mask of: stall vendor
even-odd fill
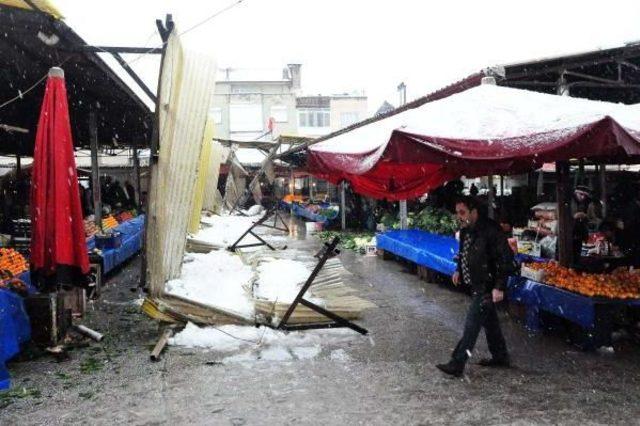
[[[589,234],[589,229],[597,229],[602,219],[602,211],[601,204],[593,198],[591,189],[582,185],[577,185],[574,191],[573,210],[574,225],[573,230],[573,248],[574,258],[576,261],[580,258],[582,251],[582,244],[587,241]]]

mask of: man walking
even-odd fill
[[[510,363],[505,341],[501,331],[497,314],[494,304],[503,300],[507,277],[514,271],[513,254],[501,229],[494,221],[480,216],[478,212],[478,203],[474,198],[465,197],[456,202],[456,215],[461,225],[460,246],[457,269],[452,278],[455,285],[463,282],[472,289],[472,301],[467,314],[463,335],[453,352],[451,359],[447,364],[438,364],[437,368],[447,374],[457,377],[462,376],[465,365],[472,352],[481,329],[484,327],[489,348],[492,358],[480,360],[479,364],[488,367],[509,367]]]

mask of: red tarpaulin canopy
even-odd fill
[[[495,174],[505,175],[523,172],[540,167],[543,163],[577,158],[620,163],[640,161],[640,109],[635,107],[546,94],[484,84],[446,98],[425,104],[342,134],[310,147],[308,151],[307,168],[316,176],[337,183],[343,180],[349,181],[356,192],[376,198],[399,200],[418,197],[450,180],[464,176],[473,177]]]
[[[49,73],[37,128],[32,173],[31,200],[32,231],[31,252],[31,269],[42,271],[46,276],[56,272],[58,266],[66,266],[77,267],[84,275],[90,270],[85,237],[69,117],[66,90],[63,71],[59,68],[52,68]]]

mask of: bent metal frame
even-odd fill
[[[234,252],[238,249],[244,248],[255,247],[266,245],[270,249],[273,251],[277,250],[274,247],[254,232],[254,229],[259,226],[282,231],[288,233],[289,233],[289,228],[283,218],[282,218],[276,205],[270,209],[256,222],[251,225],[232,245],[228,247],[228,250]],[[249,234],[251,235],[260,241],[259,243],[241,244],[239,243]],[[273,213],[274,217],[273,225],[267,224],[266,223]],[[282,225],[283,226],[279,226],[278,219]],[[281,249],[286,249],[286,246]]]
[[[330,243],[325,243],[324,249],[319,252],[320,258],[311,274],[286,312],[276,328],[288,331],[332,328],[347,327],[363,335],[369,334],[367,330],[344,318],[336,314],[305,299],[304,296],[323,267],[329,258],[339,254],[339,250],[336,248],[340,240],[339,237],[335,237]],[[299,304],[300,304],[332,320],[331,322],[325,322],[291,325],[287,324],[294,311]]]

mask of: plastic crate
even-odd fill
[[[101,249],[112,249],[119,248],[122,244],[122,233],[118,232],[115,232],[110,234],[104,235],[95,235],[95,242],[96,248]]]

